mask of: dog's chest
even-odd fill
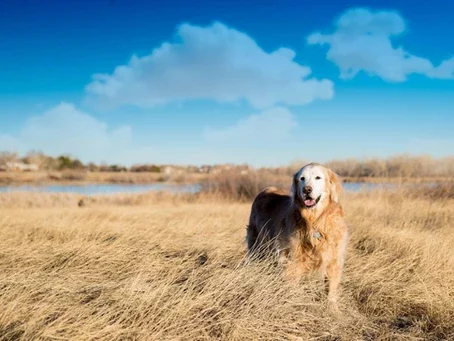
[[[325,255],[328,249],[328,243],[324,234],[320,231],[316,229],[309,229],[311,230],[301,231],[293,236],[292,241],[294,253],[294,257],[299,258],[304,262],[310,261],[316,265],[316,263],[322,262]]]

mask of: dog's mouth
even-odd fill
[[[306,197],[303,202],[304,202],[305,207],[309,208],[313,207],[320,201],[321,195],[318,198],[314,199],[313,200],[310,196],[306,196]]]

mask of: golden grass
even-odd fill
[[[343,202],[351,234],[341,294],[341,316],[332,314],[326,309],[323,291],[316,280],[308,280],[295,287],[282,279],[280,269],[268,263],[244,263],[245,246],[244,238],[250,203],[238,203],[205,196],[153,194],[87,198],[84,207],[78,207],[79,195],[19,194],[0,194],[0,339],[5,340],[397,340],[454,340],[454,200],[447,196],[442,199],[410,197],[384,191],[344,195]]]

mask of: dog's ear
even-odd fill
[[[298,176],[299,172],[298,172],[294,174],[292,178],[292,184],[290,194],[291,198],[294,203],[298,203],[300,202],[299,193],[299,185]]]
[[[342,192],[342,186],[339,178],[337,174],[332,171],[328,169],[328,173],[330,186],[330,197],[333,202],[337,203],[339,202],[339,198]]]

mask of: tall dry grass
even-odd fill
[[[218,173],[206,178],[201,184],[201,192],[227,199],[239,201],[245,201],[253,199],[262,189],[269,186],[286,187],[290,188],[288,184],[290,177],[264,170],[259,171],[239,172],[234,169]]]
[[[332,169],[340,176],[358,178],[370,177],[374,178],[378,177],[387,178],[406,178],[443,177],[454,178],[454,156],[439,158],[434,158],[428,155],[415,156],[403,155],[398,155],[386,159],[380,158],[369,158],[361,160],[356,159],[334,160],[326,163],[326,166]]]
[[[454,340],[454,200],[449,196],[422,196],[405,192],[376,191],[345,195],[342,199],[351,233],[341,295],[340,316],[326,310],[324,293],[317,280],[306,280],[296,286],[284,281],[280,269],[269,262],[245,262],[245,228],[251,204],[224,200],[211,194],[187,195],[156,194],[101,196],[86,200],[84,207],[78,207],[78,195],[23,194],[0,194],[0,339],[6,340]]]

